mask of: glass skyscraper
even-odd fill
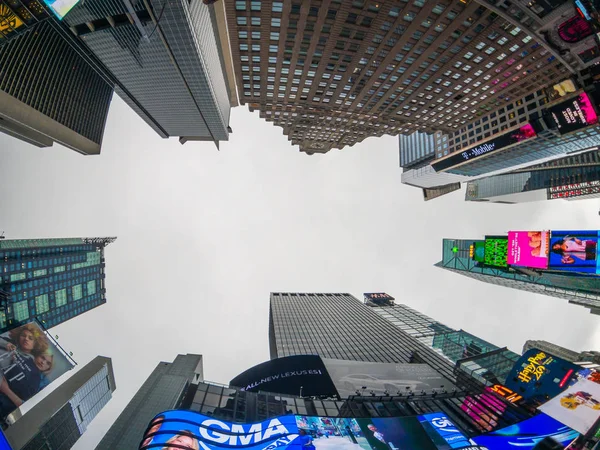
[[[197,384],[203,380],[202,355],[186,354],[188,355],[178,355],[172,363],[160,362],[130,401],[95,449],[100,450],[131,449],[138,448],[150,420],[157,414],[163,411],[177,408],[181,403],[190,384]]]
[[[222,48],[223,42],[227,42],[225,20],[218,20],[218,9],[222,11],[223,5],[205,5],[202,0],[180,1],[156,0],[88,0],[79,3],[64,17],[64,22],[93,55],[100,61],[114,82],[117,94],[151,127],[162,137],[179,136],[181,143],[191,140],[206,140],[216,142],[228,139],[230,107],[236,102],[235,92],[229,88],[229,77],[234,71],[225,67],[232,63]]]
[[[16,327],[35,319],[39,320],[47,329],[106,303],[104,247],[117,238],[61,238],[49,239],[0,240],[0,333]]]
[[[600,278],[595,276],[578,276],[573,274],[545,272],[538,270],[517,270],[505,268],[486,267],[480,265],[470,257],[470,248],[478,240],[444,239],[442,245],[442,260],[435,264],[435,266],[475,279],[489,283],[550,296],[568,300],[571,303],[586,307],[594,314],[600,314]]]
[[[108,402],[111,398],[116,386],[111,359],[102,356],[98,356],[59,386],[30,410],[21,416],[19,409],[10,415],[15,422],[4,433],[14,450],[51,450],[55,449],[66,450],[70,449],[86,430],[90,423]]]

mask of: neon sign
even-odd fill
[[[496,384],[489,388],[494,392],[501,396],[511,403],[515,403],[523,399],[523,397],[510,389],[502,385]]]

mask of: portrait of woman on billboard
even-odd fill
[[[598,273],[597,267],[598,253],[597,249],[598,241],[598,231],[553,231],[551,236],[549,269],[591,273]]]

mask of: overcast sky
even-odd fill
[[[519,353],[526,339],[545,339],[578,351],[600,348],[600,317],[564,300],[492,286],[432,266],[441,259],[441,238],[477,238],[514,229],[599,229],[599,200],[542,202],[518,205],[464,203],[464,190],[426,203],[420,190],[401,184],[397,137],[371,138],[352,148],[309,157],[291,146],[283,132],[242,107],[233,109],[231,123],[234,132],[218,152],[212,143],[179,144],[177,139],[163,140],[115,95],[109,116],[101,156],[83,156],[59,146],[42,150],[0,134],[0,183],[1,189],[0,228],[8,238],[118,236],[117,241],[106,248],[107,304],[51,330],[81,366],[99,354],[112,357],[118,390],[74,449],[92,449],[158,362],[172,361],[178,353],[203,353],[205,379],[223,383],[253,365],[268,359],[268,307],[270,291],[323,292],[349,292],[360,299],[363,292],[384,292],[450,326],[463,329]]]

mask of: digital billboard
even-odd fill
[[[472,439],[475,443],[493,450],[513,450],[517,449],[526,450],[532,450],[540,441],[546,437],[550,437],[564,446],[568,445],[579,436],[578,432],[554,419],[544,414],[540,414],[521,422],[496,431],[479,436]]]
[[[336,389],[321,358],[317,355],[296,355],[271,360],[257,365],[240,374],[230,381],[229,385],[253,392],[261,391],[300,396],[337,396]]]
[[[491,237],[485,236],[485,253],[484,264],[489,266],[502,267],[507,267],[508,249],[508,237]]]
[[[71,369],[74,366],[35,322],[31,322],[0,335],[0,420],[4,420],[6,416],[32,397],[61,375]]]
[[[558,130],[562,134],[573,132],[598,122],[598,118],[597,114],[587,93],[585,92],[575,97],[548,108],[552,122]]]
[[[64,17],[80,0],[43,0],[46,5],[53,11],[61,21]]]
[[[396,299],[390,295],[386,293],[364,293],[364,297],[369,300],[375,303],[385,303],[392,302]]]
[[[19,27],[23,26],[23,22],[9,7],[5,5],[0,3],[0,39],[11,34]]]
[[[600,417],[600,385],[590,380],[580,380],[572,386],[543,405],[538,408],[542,412],[581,433],[585,435]]]
[[[508,250],[507,261],[508,265],[517,267],[547,269],[548,265],[548,256],[549,250],[550,232],[546,231],[510,231],[508,234]]]
[[[536,403],[541,404],[565,390],[569,385],[572,379],[576,378],[576,373],[580,367],[563,359],[554,356],[546,352],[533,348],[524,353],[512,368],[506,379],[506,387],[523,396],[523,398],[531,403]]]
[[[600,181],[596,180],[584,182],[560,185],[547,188],[547,195],[548,199],[568,198],[588,195],[592,194],[596,194],[600,192]]]
[[[447,157],[436,161],[431,164],[431,167],[437,172],[445,170],[457,165],[480,158],[489,154],[509,147],[529,139],[535,138],[537,135],[532,125],[528,123],[519,128],[513,130],[493,138],[485,142],[464,150],[453,153]]]
[[[225,450],[239,448],[246,450],[317,450],[321,449],[358,450],[388,450],[392,449],[413,450],[443,450],[475,448],[442,412],[415,417],[379,418],[356,419],[293,415],[280,416],[254,423],[234,423],[221,420],[191,411],[177,410],[160,413],[150,423],[139,446],[140,450],[174,448],[196,450]]]
[[[476,241],[471,247],[470,245],[470,250],[472,250],[472,257],[475,261],[483,263],[485,260],[485,242],[483,241]]]
[[[506,409],[506,405],[491,394],[484,392],[484,393],[472,396],[467,396],[462,403],[460,407],[479,427],[483,431],[492,431],[497,427],[499,418]]]
[[[597,251],[599,232],[595,230],[593,231],[571,230],[573,231],[552,231],[550,241],[550,255],[548,268],[554,270],[584,273],[600,274],[600,264]]]
[[[500,384],[494,384],[490,389],[497,394],[501,396],[511,403],[515,403],[518,404],[523,398],[522,396],[516,393],[507,387]]]
[[[372,392],[376,395],[398,395],[398,391],[403,393],[411,391],[432,391],[436,389],[450,389],[455,386],[427,364],[391,363],[375,363],[343,360],[323,359],[326,369],[338,392],[342,398],[352,395],[356,395],[357,390],[366,396]]]

